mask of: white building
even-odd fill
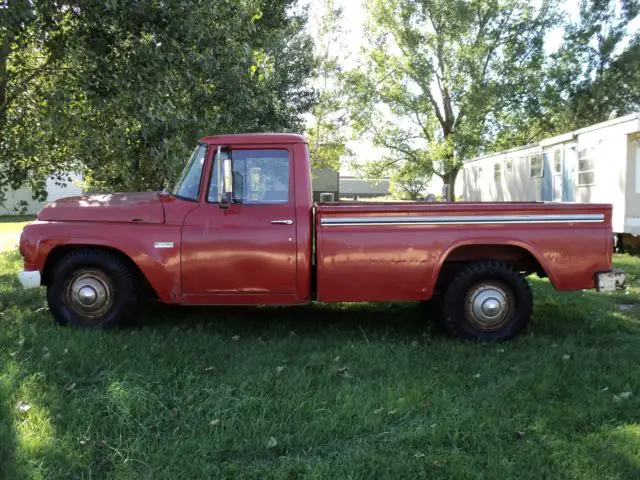
[[[82,195],[82,189],[80,186],[81,176],[73,174],[69,175],[73,182],[65,182],[67,185],[60,185],[53,179],[46,180],[47,198],[46,202],[40,202],[33,199],[32,193],[29,189],[24,187],[16,190],[9,189],[6,194],[4,204],[0,204],[0,215],[12,215],[20,213],[22,202],[26,202],[26,209],[23,213],[34,215],[48,202],[54,201],[60,198],[78,195]]]
[[[543,140],[536,143],[464,161],[462,174],[463,180],[463,198],[467,201],[542,201],[565,202],[608,203],[613,204],[613,231],[622,234],[640,235],[640,116],[639,112]]]

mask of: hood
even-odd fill
[[[39,212],[37,219],[43,221],[75,221],[98,222],[127,222],[159,224],[164,223],[164,211],[158,192],[148,192],[144,193],[122,193],[67,197],[49,203]]]

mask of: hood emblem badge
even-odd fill
[[[154,248],[158,249],[167,248],[173,248],[174,246],[174,242],[155,242],[154,244]]]

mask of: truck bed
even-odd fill
[[[612,253],[611,205],[531,202],[490,203],[464,202],[447,203],[405,202],[383,203],[361,202],[315,203],[317,298],[322,301],[409,301],[430,299],[444,265],[460,261],[490,259],[514,259],[537,268],[543,276],[548,276],[556,290],[572,290],[595,287],[594,272],[610,269]]]

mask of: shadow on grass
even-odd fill
[[[610,307],[619,300],[581,292],[556,295],[546,282],[534,282],[536,302],[534,321],[524,338],[496,346],[435,337],[429,342],[435,305],[403,304],[316,304],[300,307],[153,307],[136,325],[106,332],[57,327],[48,311],[40,311],[44,292],[22,291],[11,273],[0,276],[0,320],[0,478],[300,478],[532,478],[640,478],[640,391],[640,335],[633,316]],[[15,405],[22,399],[32,406],[28,412],[18,413]]]
[[[285,337],[297,333],[318,338],[328,335],[343,334],[350,335],[354,333],[366,339],[368,335],[405,337],[411,335],[443,334],[439,324],[442,315],[438,301],[421,304],[417,302],[380,304],[374,303],[342,304],[332,304],[314,303],[302,306],[280,307],[259,306],[243,307],[186,307],[155,304],[144,310],[139,318],[124,328],[170,328],[189,329],[196,328],[216,334],[231,335],[242,334],[256,336]]]
[[[15,406],[10,405],[10,400],[8,388],[3,381],[0,385],[0,470],[2,478],[10,479],[17,478],[18,474],[15,463],[16,435],[13,426],[14,421],[12,410]]]
[[[363,328],[372,341],[370,345],[360,336],[353,350],[321,322],[321,314],[312,320],[311,330],[296,329],[305,343],[289,338],[288,329],[297,323],[270,315],[239,316],[234,320],[230,317],[214,328],[162,335],[165,325],[173,330],[179,321],[159,319],[157,328],[95,332],[44,326],[42,317],[24,319],[38,324],[34,334],[27,330],[14,336],[27,336],[17,376],[27,383],[21,392],[33,406],[48,410],[48,428],[38,428],[21,435],[40,437],[40,446],[23,449],[19,470],[13,466],[15,439],[1,435],[4,478],[33,477],[61,478],[103,476],[134,478],[197,478],[223,476],[252,478],[314,475],[320,478],[471,478],[483,471],[485,478],[583,478],[591,472],[595,478],[639,478],[635,453],[640,444],[629,432],[619,435],[614,425],[634,425],[637,401],[611,409],[611,394],[596,393],[603,387],[593,374],[596,360],[601,361],[610,381],[625,383],[638,373],[638,355],[628,350],[609,351],[606,359],[589,358],[589,351],[571,353],[586,356],[582,367],[556,365],[545,342],[517,342],[501,358],[483,345],[461,345],[449,340],[411,350],[388,341],[373,342],[374,336],[390,328],[384,315]],[[251,322],[270,323],[266,348],[243,338],[265,332]],[[16,407],[2,397],[0,413],[9,424],[24,421],[38,423],[38,414],[19,421],[3,409]],[[186,324],[209,320],[208,312],[187,313]],[[360,335],[357,321],[346,319],[340,330]],[[356,378],[345,378],[334,372],[345,364]],[[278,445],[272,449],[264,447],[270,436],[277,437]],[[276,365],[287,365],[282,378],[277,377]],[[230,335],[242,333],[242,342],[231,342]],[[315,308],[299,309],[300,320]],[[220,427],[209,426],[213,418],[221,419]],[[338,365],[331,360],[336,354],[344,358]]]
[[[318,478],[477,478],[480,473],[483,478],[639,478],[638,400],[613,402],[611,397],[640,375],[640,349],[620,343],[613,348],[575,346],[575,332],[555,339],[577,359],[575,364],[559,359],[566,350],[551,350],[549,340],[536,337],[494,347],[445,340],[414,348],[388,341],[423,329],[422,306],[406,305],[315,306],[285,308],[157,308],[137,327],[104,332],[55,327],[46,313],[30,313],[12,324],[8,337],[14,350],[20,346],[11,374],[0,372],[21,386],[17,397],[0,388],[0,429],[0,455],[1,478],[76,478],[93,476],[123,478],[249,478],[314,476]],[[16,467],[14,424],[27,440]],[[9,411],[23,397],[34,407],[21,418]],[[264,335],[266,345],[244,341],[247,336]],[[271,435],[279,444],[271,449],[265,446]],[[342,341],[341,334],[356,335],[356,340]],[[290,336],[290,329],[298,332],[301,342]],[[243,336],[240,342],[230,340],[236,333]],[[280,377],[275,368],[286,365]],[[561,312],[561,307],[553,305],[550,311]]]
[[[41,308],[45,306],[45,294],[44,289],[28,290],[22,288],[15,274],[2,274],[0,277],[0,312],[13,307],[28,309],[29,308]]]

